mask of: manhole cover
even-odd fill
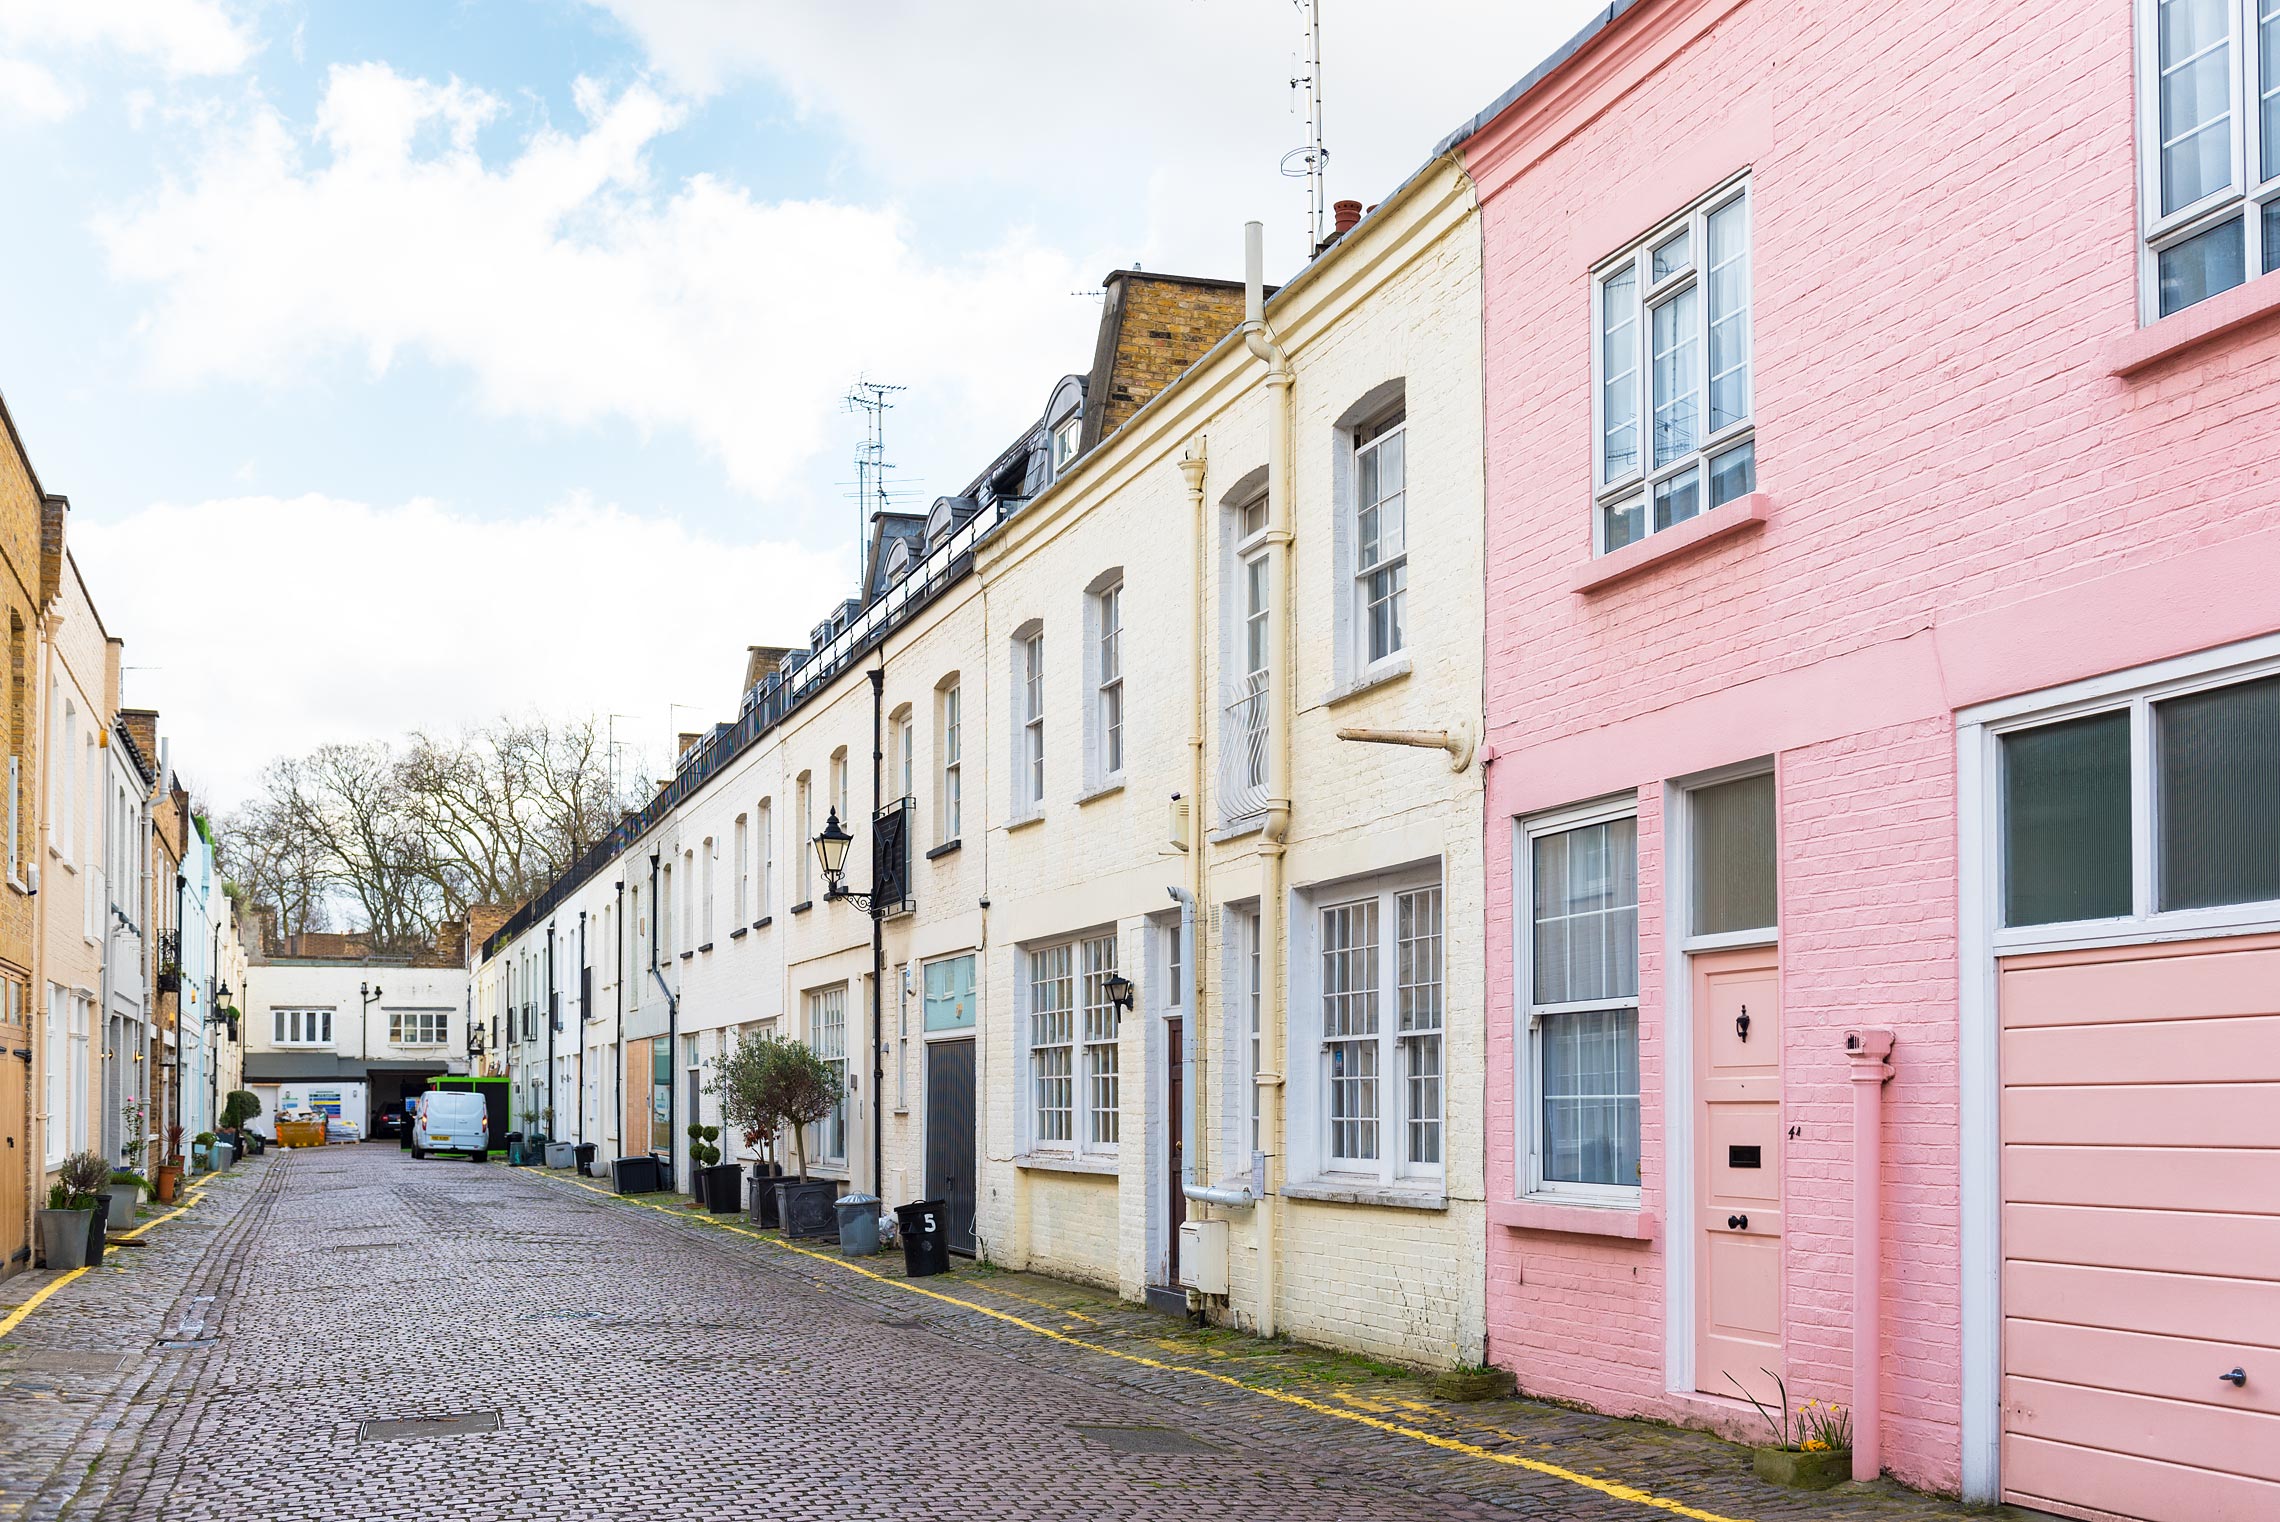
[[[365,1420],[358,1424],[357,1439],[361,1442],[398,1441],[495,1431],[500,1424],[498,1412],[475,1412],[441,1417]]]
[[[211,1346],[219,1339],[210,1335],[203,1336],[170,1338],[158,1340],[157,1347],[161,1351],[194,1350]]]
[[[1118,1452],[1157,1455],[1188,1455],[1217,1453],[1217,1449],[1175,1429],[1156,1426],[1105,1426],[1080,1424],[1073,1427],[1078,1433]]]

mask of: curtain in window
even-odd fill
[[[1588,1011],[1542,1017],[1543,1173],[1548,1181],[1636,1187],[1639,1182],[1639,1091],[1637,1021],[1635,1009]]]
[[[1534,924],[1534,1001],[1539,1005],[1637,997],[1637,952],[1636,820],[1627,818],[1536,837],[1533,850]]]

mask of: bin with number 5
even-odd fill
[[[939,1200],[923,1200],[897,1207],[896,1216],[905,1259],[906,1275],[919,1277],[948,1273],[950,1266],[947,1241],[948,1209],[946,1202]]]

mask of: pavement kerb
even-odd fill
[[[64,1287],[89,1271],[88,1265],[61,1273],[0,1319],[0,1337],[5,1337],[23,1323],[33,1311]],[[182,1204],[128,1232],[118,1234],[117,1240],[135,1240],[156,1226],[180,1216],[203,1198],[206,1189],[202,1186],[184,1198]]]
[[[699,1222],[916,1296],[972,1311],[1050,1341],[1157,1371],[1192,1377],[1435,1448],[1557,1479],[1608,1497],[1700,1522],[1749,1522],[1745,1519],[1698,1508],[1633,1486],[1592,1476],[1544,1461],[1498,1451],[1279,1390],[1255,1385],[1222,1373],[1113,1348],[1050,1328],[1012,1313],[883,1274],[833,1254],[806,1249],[709,1215],[693,1215],[577,1180],[533,1172],[532,1176],[552,1185],[574,1187],[625,1204],[641,1206],[683,1222]]]

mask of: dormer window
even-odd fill
[[[897,539],[891,543],[886,553],[884,564],[885,577],[890,582],[901,578],[909,568],[911,553],[907,540]]]
[[[1081,426],[1081,414],[1073,414],[1053,427],[1051,444],[1051,458],[1053,475],[1057,480],[1078,455]]]

